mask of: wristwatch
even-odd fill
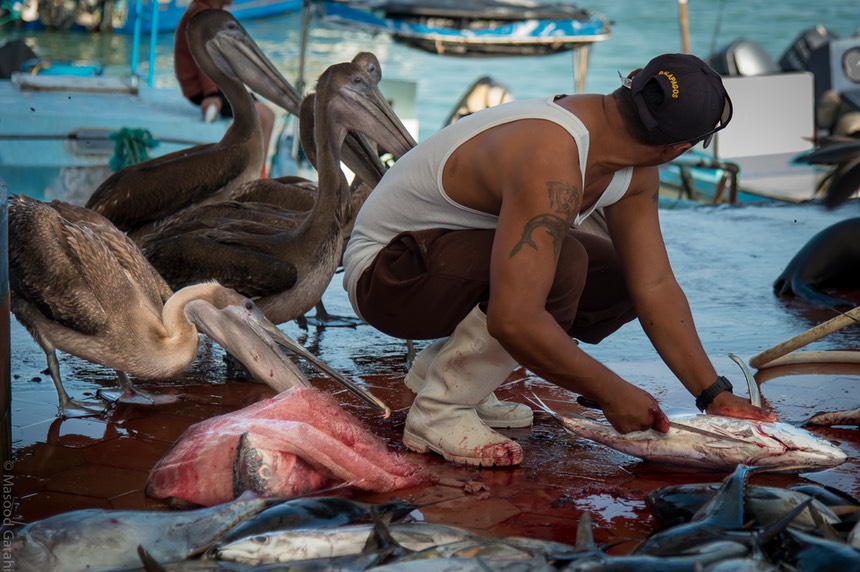
[[[713,384],[707,388],[697,397],[695,402],[696,406],[700,411],[704,412],[718,394],[724,391],[732,392],[733,387],[730,381],[725,376],[719,376]]]

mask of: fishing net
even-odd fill
[[[125,167],[150,159],[148,151],[158,146],[159,142],[153,138],[150,132],[145,129],[136,129],[122,128],[117,132],[113,132],[108,137],[116,141],[114,150],[114,154],[110,160],[110,166],[113,171],[117,171]]]

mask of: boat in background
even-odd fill
[[[134,6],[126,3],[118,18],[114,19],[114,31],[132,35],[137,18],[134,14],[139,13],[143,33],[149,33],[155,25],[158,33],[168,33],[174,31],[191,0],[156,0],[158,8],[157,15],[152,9],[153,0],[141,0],[143,9],[136,13]],[[232,4],[224,8],[240,21],[262,18],[301,11],[303,2],[299,0],[233,0]]]
[[[816,26],[802,32],[776,62],[758,43],[746,38],[738,38],[710,56],[707,61],[723,76],[724,84],[733,101],[734,116],[729,126],[715,134],[712,145],[707,149],[697,146],[671,163],[661,166],[661,196],[665,199],[675,197],[681,200],[715,203],[776,201],[797,203],[815,200],[828,169],[797,160],[814,149],[820,138],[835,134],[840,125],[851,125],[860,132],[860,69],[848,63],[860,60],[860,36],[840,38],[822,26]],[[822,108],[827,97],[835,98],[843,121],[823,121]],[[844,121],[854,116],[854,122]]]
[[[348,26],[357,26],[390,34],[395,41],[435,54],[479,57],[498,56],[542,55],[572,50],[575,46],[606,40],[610,35],[609,23],[603,16],[569,3],[543,4],[523,1],[477,0],[462,3],[455,0],[428,0],[417,2],[406,0],[367,0],[356,2],[348,2],[341,0],[325,0],[323,6],[326,19]]]
[[[332,25],[387,34],[396,42],[427,52],[445,56],[478,57],[538,56],[573,51],[576,92],[584,90],[591,45],[611,38],[610,24],[604,16],[570,3],[541,3],[523,0],[478,0],[467,2],[452,0],[363,0],[359,1],[325,0],[321,4],[323,18]]]
[[[148,33],[155,27],[157,33],[173,33],[191,0],[87,0],[27,0],[23,2],[8,0],[0,0],[0,25],[14,22],[17,27],[30,30],[45,29],[62,31],[77,30],[92,32],[133,34],[136,22],[140,21],[142,33]],[[233,0],[232,5],[224,7],[240,21],[250,20],[297,12],[302,9],[303,0]]]
[[[43,65],[19,51],[16,71],[0,76],[0,107],[3,111],[3,128],[0,132],[0,172],[10,192],[26,194],[42,200],[60,199],[75,204],[84,204],[100,183],[130,158],[134,162],[180,150],[190,146],[219,141],[230,125],[230,120],[218,119],[210,123],[202,120],[199,108],[184,98],[178,88],[154,88],[155,50],[150,50],[148,80],[142,83],[138,73],[138,48],[142,35],[138,28],[134,36],[134,46],[128,75],[104,75],[100,66],[66,65]]]

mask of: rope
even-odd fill
[[[110,160],[110,166],[113,171],[117,171],[127,166],[142,162],[150,159],[148,150],[154,148],[159,145],[159,141],[155,140],[147,129],[134,129],[122,128],[120,131],[111,133],[108,137],[116,141],[114,150],[114,154]]]

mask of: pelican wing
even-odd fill
[[[144,249],[145,256],[176,290],[186,285],[208,280],[216,280],[225,286],[252,298],[286,290],[293,287],[297,279],[297,271],[293,264],[273,254],[268,253],[267,237],[245,232],[237,232],[226,229],[206,229],[181,233],[150,243]]]
[[[126,231],[146,223],[167,217],[197,202],[210,198],[236,179],[242,172],[248,169],[248,153],[241,145],[219,146],[207,144],[172,153],[149,161],[127,167],[113,174],[100,185],[89,199],[86,206],[104,216],[119,228]],[[182,181],[182,192],[177,192],[175,181]]]
[[[301,177],[291,176],[277,178],[253,180],[240,186],[231,195],[231,199],[241,202],[254,202],[275,205],[287,211],[308,211],[313,208],[317,197],[317,184]]]
[[[153,231],[137,239],[138,244],[145,248],[150,244],[169,237],[195,230],[222,228],[225,224],[248,222],[263,225],[261,229],[270,229],[273,233],[279,229],[291,229],[296,227],[303,217],[303,213],[286,212],[277,206],[263,203],[243,203],[235,201],[225,201],[197,206],[181,211],[159,223]]]
[[[93,289],[89,265],[110,269],[114,264],[108,250],[91,231],[66,220],[46,204],[28,197],[16,196],[9,204],[10,243],[9,247],[10,285],[15,296],[31,304],[48,319],[85,334],[94,334],[106,328],[109,323],[108,315],[99,291]]]
[[[89,209],[59,201],[53,201],[48,205],[59,213],[65,220],[92,231],[108,249],[115,260],[123,269],[133,284],[139,284],[141,293],[148,297],[151,304],[155,307],[162,305],[173,293],[168,284],[152,265],[148,262],[138,247],[129,238],[126,234],[118,230],[108,219]]]

